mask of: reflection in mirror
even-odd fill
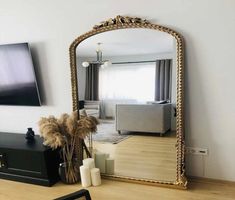
[[[81,42],[76,49],[77,63],[79,103],[80,113],[85,113],[99,118],[98,132],[93,137],[93,152],[96,162],[96,166],[100,169],[103,174],[171,182],[175,181],[176,177],[177,160],[176,156],[176,115],[175,111],[176,103],[176,43],[174,38],[170,35],[166,33],[154,30],[141,28],[136,29],[132,28],[128,29],[122,29],[101,33],[93,36]]]

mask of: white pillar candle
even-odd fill
[[[95,156],[95,166],[100,169],[101,174],[102,173],[105,173],[106,172],[105,167],[106,154],[102,153],[96,153]]]
[[[96,168],[95,167],[95,163],[93,158],[86,158],[88,159],[84,159],[83,162],[83,166],[85,166],[89,168],[90,169]]]
[[[110,158],[107,158],[106,161],[106,174],[113,175],[114,173],[114,159]]]
[[[91,170],[91,177],[92,185],[95,186],[101,185],[101,181],[100,170],[98,168],[94,168],[92,169]]]
[[[87,187],[91,186],[91,176],[90,169],[88,167],[84,166],[80,166],[80,168],[81,182],[83,187]]]

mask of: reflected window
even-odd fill
[[[100,68],[99,73],[99,100],[127,100],[139,102],[153,101],[155,96],[155,79],[156,67],[155,63],[147,63],[143,64],[128,64],[114,65],[110,67],[104,68]]]

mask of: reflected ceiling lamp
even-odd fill
[[[87,67],[91,65],[92,64],[99,64],[101,68],[104,68],[110,66],[112,63],[108,60],[102,60],[102,52],[101,47],[100,47],[102,43],[97,43],[97,47],[96,51],[97,59],[96,61],[86,61],[82,62],[82,66],[86,68]]]

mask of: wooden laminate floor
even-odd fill
[[[207,181],[203,180],[203,181],[194,180],[189,183],[189,190],[180,190],[160,187],[143,185],[131,183],[127,183],[115,181],[107,180],[102,180],[102,185],[97,187],[89,187],[88,190],[89,190],[93,200],[235,200],[235,183],[230,183]],[[82,188],[80,184],[70,185],[65,185],[61,183],[56,184],[52,187],[46,187],[33,185],[10,181],[0,179],[0,200],[51,200],[62,195],[74,192]]]

